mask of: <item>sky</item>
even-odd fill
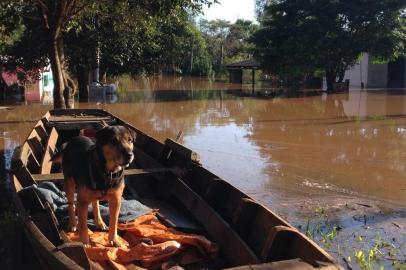
[[[254,21],[255,19],[255,0],[218,0],[219,4],[213,4],[209,9],[206,5],[203,10],[204,14],[202,17],[208,20],[221,19],[227,20],[233,23],[238,19],[244,19]]]

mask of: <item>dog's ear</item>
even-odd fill
[[[136,142],[137,134],[134,130],[128,127],[126,127],[128,131],[131,135],[133,139],[133,143],[135,143]]]
[[[114,128],[111,126],[106,126],[96,132],[96,144],[98,145],[102,145],[107,144],[114,135]]]

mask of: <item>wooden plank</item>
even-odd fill
[[[317,262],[331,262],[335,260],[332,257],[311,240],[297,230],[297,229],[285,226],[275,226],[270,233],[261,254],[264,259],[269,262],[286,260],[290,259],[299,258],[313,265],[317,265]]]
[[[43,155],[44,148],[43,147],[41,144],[39,137],[38,137],[35,136],[28,139],[27,138],[27,142],[31,149],[33,153],[37,160],[39,160]]]
[[[52,128],[50,127],[54,127],[60,130],[77,130],[91,128],[100,128],[101,126],[101,121],[75,121],[73,122],[51,122],[47,123],[47,127]],[[107,124],[112,125],[115,123],[114,120],[110,120],[112,121],[106,121]]]
[[[84,115],[101,116],[105,116],[112,115],[101,109],[53,109],[48,112],[50,117],[51,116],[70,115]]]
[[[166,146],[171,150],[169,151],[174,151],[183,156],[188,160],[190,160],[197,163],[200,163],[200,155],[183,145],[170,139],[166,139],[165,142],[165,146]],[[170,156],[171,152],[169,152],[164,158],[168,159]]]
[[[35,181],[33,179],[32,175],[29,171],[27,167],[23,166],[16,171],[14,173],[18,179],[21,185],[24,187],[31,186],[29,185],[35,184]]]
[[[46,132],[45,128],[42,123],[42,121],[39,121],[40,124],[37,124],[34,129],[38,134],[41,139],[41,143],[44,143],[46,140],[48,136],[47,132]]]
[[[124,171],[124,175],[126,176],[133,175],[131,176],[138,175],[157,174],[164,173],[172,171],[172,169],[168,168],[149,168],[147,169],[129,169]],[[49,174],[33,174],[32,177],[36,182],[47,181],[59,181],[64,179],[63,174],[64,173],[51,173]]]
[[[40,171],[40,163],[35,157],[32,153],[31,151],[28,157],[27,165],[26,166],[30,173],[39,173]]]
[[[103,117],[97,116],[85,116],[87,115],[79,116],[63,115],[61,116],[52,116],[49,118],[49,122],[70,122],[87,121],[96,122],[107,121],[105,122],[114,120],[112,117],[108,116],[101,116]]]
[[[48,174],[51,172],[52,164],[51,158],[54,153],[55,153],[56,145],[58,138],[58,134],[55,128],[52,128],[46,144],[44,153],[43,154],[40,173],[43,174]]]
[[[88,270],[92,269],[90,265],[90,262],[85,252],[85,250],[82,243],[72,242],[70,243],[65,243],[57,247],[58,250],[62,252],[67,256],[74,261],[84,269]]]
[[[342,269],[332,264],[325,264],[321,266],[322,265],[316,267],[300,259],[291,259],[293,260],[288,260],[277,262],[268,263],[252,265],[247,265],[224,269],[227,270],[311,270],[315,269],[324,270],[331,270],[336,269],[334,270]]]
[[[18,149],[15,150],[19,152],[18,154],[16,151],[16,156],[20,157],[16,159],[16,162],[19,160],[17,159],[21,160],[21,164],[17,164],[20,166],[27,166],[29,156],[31,155],[32,151],[29,144],[27,143],[25,143]]]
[[[171,178],[167,180],[172,183],[170,185],[172,194],[182,203],[205,228],[213,239],[219,246],[222,251],[233,266],[249,264],[256,264],[260,262],[257,257],[247,245],[230,226],[227,222],[225,222],[217,212],[212,208],[198,195],[194,192],[183,182],[179,179]]]

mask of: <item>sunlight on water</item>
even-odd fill
[[[406,95],[404,91],[357,91],[341,94],[301,93],[298,98],[293,95],[271,98],[264,94],[263,89],[253,95],[248,85],[241,91],[241,86],[212,82],[202,79],[156,77],[136,80],[127,79],[119,83],[119,91],[115,97],[86,104],[76,104],[76,108],[100,108],[105,109],[136,126],[157,139],[175,138],[180,130],[184,133],[180,141],[199,153],[206,167],[244,191],[251,193],[269,193],[287,190],[293,196],[298,192],[306,191],[320,193],[331,192],[350,195],[372,197],[404,204],[406,200]],[[34,124],[51,106],[35,104],[16,106],[11,110],[0,112],[0,132],[14,132],[13,140],[20,143]]]

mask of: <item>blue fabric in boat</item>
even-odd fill
[[[35,190],[38,195],[43,201],[47,201],[49,203],[60,223],[63,224],[68,221],[67,201],[64,193],[52,182],[42,182],[37,185],[33,185],[27,188],[31,188]],[[123,198],[120,210],[119,217],[119,223],[125,223],[131,221],[140,216],[148,213],[153,210],[136,200],[127,200]],[[100,203],[100,212],[102,217],[104,221],[108,224],[109,216],[109,209],[107,203]],[[91,204],[88,206],[89,225],[94,225],[93,220],[93,214]]]

